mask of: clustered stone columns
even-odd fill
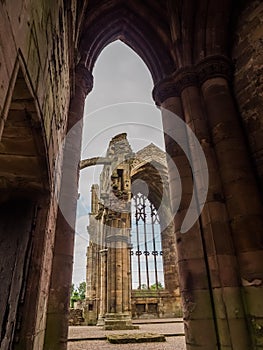
[[[105,224],[106,229],[105,238],[105,245],[107,248],[107,282],[106,293],[107,297],[106,310],[104,324],[104,329],[133,329],[138,327],[132,325],[131,314],[130,292],[129,288],[130,284],[130,239],[131,220],[130,215],[131,188],[130,173],[130,164],[127,162],[119,166],[122,172],[118,174],[114,170],[112,174],[112,191],[105,199],[105,206],[107,209]],[[113,161],[112,170],[116,166]]]
[[[263,259],[256,247],[261,246],[259,241],[262,236],[262,209],[251,165],[248,160],[248,154],[228,82],[231,77],[231,63],[224,56],[213,56],[200,62],[196,66],[180,69],[169,78],[157,84],[153,92],[156,103],[162,107],[166,149],[172,160],[168,161],[172,204],[175,209],[178,200],[177,196],[178,176],[171,163],[175,163],[180,174],[183,189],[181,202],[175,219],[181,292],[183,302],[187,349],[191,349],[198,346],[204,349],[247,349],[258,344],[256,328],[262,315],[262,310],[256,309],[255,305],[259,305],[259,296],[262,292],[260,267]],[[198,222],[185,234],[180,233],[181,224],[190,201],[193,184],[188,162],[176,143],[178,135],[175,119],[172,113],[183,119],[193,131],[198,139],[205,154],[209,172],[209,188],[206,203]],[[254,339],[250,339],[246,328],[249,323],[254,331]],[[195,177],[195,165],[196,159],[192,159],[192,172]]]
[[[65,140],[61,187],[59,199],[59,208],[56,226],[55,239],[51,281],[49,297],[44,349],[53,350],[66,350],[67,346],[68,322],[64,315],[68,314],[70,289],[72,274],[73,257],[76,211],[78,192],[79,163],[80,159],[84,104],[87,94],[91,91],[93,84],[93,79],[91,74],[84,65],[80,64],[76,67],[75,78],[75,88],[74,95],[71,100],[68,119],[67,134]]]
[[[105,327],[111,326],[111,324],[113,322],[115,327],[116,322],[115,321],[120,319],[121,321],[126,319],[126,313],[128,318],[131,318],[128,308],[128,304],[124,294],[126,292],[128,284],[125,284],[125,271],[122,269],[127,269],[127,265],[125,265],[125,260],[127,260],[127,255],[128,251],[127,246],[128,242],[128,238],[125,232],[123,232],[125,228],[121,230],[123,234],[112,234],[112,231],[115,231],[115,228],[118,228],[118,219],[112,219],[112,229],[108,230],[109,234],[106,238],[106,243],[108,246],[108,265],[107,278],[108,284],[107,293],[108,299],[105,322]],[[111,322],[111,318],[113,321]],[[126,274],[127,277],[127,271]]]
[[[251,329],[252,339],[252,346],[256,349],[263,348],[262,340],[263,318],[262,286],[263,276],[262,270],[263,252],[258,247],[262,247],[263,227],[262,205],[258,188],[252,166],[250,162],[247,147],[242,130],[241,124],[229,85],[227,77],[223,76],[210,76],[208,79],[202,80],[202,92],[209,117],[210,128],[218,163],[223,186],[227,210],[239,267],[239,278],[242,284],[242,292],[245,306],[245,310],[248,324]],[[241,311],[241,307],[236,307],[237,318],[242,317]],[[199,69],[204,70],[202,63]],[[239,333],[239,343],[242,341]],[[235,294],[231,297],[235,300]]]
[[[171,81],[164,81],[155,88],[154,94],[156,102],[162,107],[163,124],[165,139],[166,150],[169,156],[168,161],[168,171],[170,180],[171,202],[173,212],[176,211],[180,198],[178,198],[178,175],[180,176],[182,191],[180,205],[174,218],[175,229],[177,242],[178,259],[179,279],[180,288],[183,306],[186,340],[189,348],[189,344],[201,346],[205,349],[216,348],[216,333],[213,321],[213,310],[205,258],[205,254],[201,236],[199,221],[187,232],[182,235],[180,231],[183,220],[190,204],[193,188],[192,173],[186,156],[178,144],[178,137],[187,139],[187,129],[177,130],[178,126],[175,115],[184,121],[184,116],[181,99],[178,94],[174,81]],[[210,334],[209,339],[203,339],[201,329],[205,330],[205,337]],[[176,173],[174,163],[178,170],[179,174]]]

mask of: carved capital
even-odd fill
[[[177,70],[174,74],[174,79],[176,87],[176,91],[177,89],[179,96],[183,90],[187,87],[192,86],[198,86],[198,77],[194,67],[184,67],[184,68]]]
[[[82,90],[85,95],[85,96],[92,90],[93,86],[93,77],[89,70],[86,68],[84,64],[79,64],[76,66],[75,77],[75,85]]]
[[[229,59],[225,56],[219,55],[215,55],[213,56],[207,57],[202,60],[196,64],[196,70],[198,74],[200,84],[203,84],[206,80],[218,77],[222,77],[228,80],[232,78],[233,69],[233,65],[230,59]]]
[[[200,61],[195,65],[181,68],[175,71],[174,73],[160,81],[154,86],[153,93],[153,98],[157,105],[161,105],[164,101],[170,97],[179,97],[184,89],[190,86],[200,86],[205,81],[212,78],[219,77],[223,77],[228,80],[230,80],[232,76],[233,68],[231,60],[224,56],[220,55],[214,55],[206,58]]]
[[[155,85],[153,90],[152,93],[153,98],[156,104],[160,106],[164,101],[170,97],[178,97],[179,95],[176,89],[176,87],[174,83],[174,80],[172,76],[170,76],[160,81]]]
[[[189,86],[198,85],[198,77],[193,67],[185,67],[178,70],[174,73],[156,84],[153,90],[153,97],[157,105],[161,105],[167,98],[172,97],[179,97],[184,88]]]

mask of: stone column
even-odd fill
[[[225,73],[229,71],[230,63],[223,57],[214,57],[203,61],[198,65],[199,75],[201,79],[203,95],[207,112],[213,142],[219,166],[219,170],[222,181],[224,193],[224,198],[227,207],[239,268],[239,277],[242,282],[247,321],[250,327],[252,335],[252,349],[262,349],[263,309],[263,301],[262,297],[263,291],[263,271],[262,267],[263,255],[262,245],[263,233],[263,214],[260,192],[255,179],[252,165],[249,159],[247,145],[241,127],[241,120],[238,115],[232,93],[230,89],[228,79],[230,75]],[[234,314],[229,326],[233,329],[237,329],[239,320],[235,319]],[[239,315],[241,307],[236,307],[233,313]],[[242,349],[241,340],[236,347]]]
[[[131,268],[130,263],[130,227],[131,229],[130,222],[130,213],[123,213],[122,215],[123,217],[121,223],[123,234],[123,236],[127,237],[127,244],[124,242],[120,243],[122,244],[122,250],[126,250],[124,255],[122,251],[121,261],[120,260],[122,267],[122,301],[123,305],[122,306],[122,312],[130,314],[131,310],[130,305],[130,272]]]
[[[91,190],[91,213],[94,215],[98,213],[99,203],[98,199],[99,187],[97,184],[93,184]]]
[[[128,273],[130,269],[129,262],[129,232],[130,227],[125,227],[126,223],[122,222],[122,218],[116,219],[116,215],[111,223],[112,225],[108,235],[106,238],[106,244],[108,248],[107,273],[108,273],[107,284],[107,296],[108,294],[107,311],[105,317],[105,329],[111,330],[114,329],[133,329],[138,327],[132,325],[130,305],[129,296],[130,296],[129,289],[130,285],[129,280],[130,277]],[[112,212],[110,216],[114,216]]]
[[[209,282],[211,286],[211,296],[213,299],[213,304],[216,327],[218,335],[218,340],[221,346],[232,347],[245,350],[251,345],[246,330],[246,322],[244,316],[244,311],[240,286],[238,275],[236,274],[237,264],[226,205],[224,201],[224,195],[216,156],[210,135],[207,117],[198,84],[198,77],[195,71],[187,69],[177,76],[178,83],[183,80],[188,82],[184,84],[180,83],[181,89],[180,89],[186,124],[190,126],[201,145],[206,158],[209,172],[209,188],[205,206],[204,207],[200,219],[200,224],[202,228],[203,242],[207,263],[209,270]],[[232,323],[235,323],[236,332],[233,332]],[[234,300],[229,306],[227,300]],[[193,167],[195,168],[195,160],[193,156]]]
[[[105,318],[105,329],[134,329],[138,327],[132,325],[131,315],[130,300],[131,295],[129,290],[130,286],[130,228],[131,223],[130,214],[130,208],[131,194],[130,189],[131,185],[130,180],[130,168],[129,161],[124,161],[122,152],[118,150],[118,146],[116,146],[116,153],[119,157],[118,161],[114,160],[111,166],[111,171],[114,176],[111,186],[112,191],[110,191],[105,207],[109,208],[107,214],[107,219],[106,224],[107,226],[105,242],[108,250],[107,269],[107,308]],[[126,141],[125,135],[124,146]]]
[[[184,218],[189,207],[193,192],[193,182],[192,172],[187,158],[182,149],[178,145],[178,141],[185,142],[187,139],[187,130],[179,126],[175,116],[184,120],[184,116],[181,99],[179,94],[180,90],[173,77],[157,84],[154,89],[153,94],[155,101],[162,109],[163,123],[163,127],[165,138],[166,151],[168,155],[168,166],[172,211],[176,213],[174,221],[177,244],[179,276],[180,291],[181,293],[187,349],[195,349],[197,346],[204,350],[217,349],[218,340],[216,326],[214,320],[214,313],[212,292],[209,277],[209,270],[207,262],[205,248],[203,242],[201,225],[199,220],[185,233],[181,234],[181,226]],[[180,199],[179,192],[179,181],[178,176],[180,177],[182,190],[182,194]],[[178,209],[178,201],[181,201]],[[177,167],[179,174],[176,172]]]
[[[75,226],[78,191],[79,165],[81,148],[82,128],[82,120],[86,95],[91,91],[93,81],[91,73],[82,65],[76,66],[75,85],[75,90],[70,105],[67,130],[67,136],[65,141],[61,188],[59,202],[59,208],[56,226],[54,252],[53,256],[51,282],[49,296],[44,349],[49,350],[66,350],[67,346],[68,324],[68,318],[67,318],[69,306],[70,289],[72,274]]]
[[[169,291],[170,295],[177,296],[178,298],[179,281],[177,265],[177,256],[176,241],[173,223],[173,219],[170,214],[169,218],[172,222],[167,224],[167,226],[162,231],[162,241],[163,259],[164,279],[165,285],[165,289]],[[163,221],[167,221],[165,217]],[[162,220],[163,218],[161,218],[161,222]]]
[[[96,325],[98,315],[97,310],[99,295],[99,290],[98,281],[100,273],[98,270],[100,266],[100,263],[98,254],[99,250],[97,244],[91,240],[87,249],[87,256],[86,279],[86,290],[85,311],[84,313],[85,323],[89,325]]]
[[[86,297],[84,311],[84,315],[85,323],[89,325],[95,325],[99,314],[100,306],[99,300],[100,300],[101,281],[100,277],[101,271],[101,267],[100,256],[99,252],[101,249],[101,225],[99,211],[99,203],[98,199],[99,185],[92,185],[91,190],[91,212],[89,215],[89,224],[88,228],[89,238],[89,245],[87,249],[87,255],[86,278]],[[101,211],[103,212],[103,207],[101,207]]]
[[[101,282],[100,293],[100,310],[97,325],[99,326],[103,326],[104,324],[105,315],[106,311],[106,303],[107,283],[107,249],[103,249],[99,251],[100,255],[101,270],[100,275]]]

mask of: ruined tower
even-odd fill
[[[91,191],[91,204],[90,223],[88,228],[90,239],[87,251],[87,293],[85,313],[87,324],[93,324],[104,325],[105,329],[127,329],[132,327],[131,322],[131,316],[158,317],[175,317],[180,313],[180,298],[178,294],[178,286],[175,244],[172,217],[169,213],[170,207],[165,154],[154,145],[149,145],[134,155],[125,134],[121,134],[114,137],[110,142],[106,156],[103,160],[106,163],[100,176],[100,186],[93,185]],[[164,252],[160,241],[160,249],[156,250],[154,223],[159,217],[156,209],[151,205],[151,213],[146,213],[145,201],[149,198],[158,197],[158,192],[152,187],[156,185],[159,189],[159,212],[163,230],[160,234],[163,244]],[[165,288],[160,287],[157,277],[158,273],[156,256],[164,254],[164,262]],[[132,289],[132,260],[138,272],[138,286]],[[133,199],[138,198],[141,203],[141,209],[136,199],[135,221],[133,220],[131,207]],[[149,281],[154,273],[155,290],[150,289]],[[138,219],[142,217],[144,230],[139,232]],[[136,225],[135,239],[132,239],[132,222]],[[146,215],[152,224],[146,227]],[[161,198],[165,205],[160,206]],[[152,270],[149,268],[152,259]],[[87,159],[81,163],[88,163]],[[146,283],[142,284],[143,279]],[[145,272],[140,270],[144,268]]]

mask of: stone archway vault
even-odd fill
[[[9,251],[8,258],[2,260],[3,274],[6,278],[1,288],[1,348],[63,350],[67,348],[67,318],[72,269],[74,233],[84,101],[93,85],[92,71],[97,58],[104,47],[114,40],[121,40],[132,48],[143,60],[151,73],[154,84],[153,97],[162,114],[166,151],[171,160],[168,164],[172,206],[176,209],[178,176],[171,166],[176,163],[182,186],[182,198],[174,220],[187,349],[219,349],[262,350],[263,305],[262,239],[263,235],[262,198],[262,91],[261,71],[262,67],[262,2],[257,0],[245,1],[104,0],[4,1],[0,2],[0,131],[2,139],[0,146],[0,166],[2,253]],[[176,119],[173,112],[190,127],[198,139],[206,158],[209,174],[208,195],[202,213],[191,229],[182,235],[181,226],[192,198],[193,183],[199,164],[190,147],[192,167],[178,144]],[[4,262],[11,266],[13,280],[8,274]]]
[[[76,69],[76,91],[71,103],[69,118],[70,125],[74,125],[82,116],[85,97],[91,88],[91,73],[96,59],[103,48],[111,41],[121,39],[133,48],[142,58],[150,70],[155,84],[153,95],[156,104],[162,108],[166,150],[177,167],[181,176],[183,193],[178,215],[175,216],[175,222],[179,261],[179,270],[184,311],[187,348],[192,349],[198,346],[204,349],[218,349],[224,347],[246,350],[258,342],[260,337],[254,326],[250,301],[257,292],[250,282],[253,276],[260,276],[259,255],[251,237],[244,239],[240,232],[240,225],[249,229],[255,219],[261,222],[262,209],[256,182],[249,161],[247,147],[243,137],[230,85],[232,68],[232,63],[227,51],[228,44],[227,39],[228,22],[231,11],[229,3],[210,2],[207,7],[204,2],[192,4],[184,2],[179,6],[168,0],[165,9],[157,2],[142,4],[135,2],[125,2],[113,1],[101,7],[99,2],[94,1],[87,8],[80,27],[79,46],[79,62]],[[175,141],[176,137],[176,127],[174,119],[168,116],[171,112],[183,119],[194,131],[203,148],[208,164],[210,178],[208,198],[201,216],[187,234],[182,235],[180,231],[182,221],[191,200],[192,176],[195,172],[195,162],[191,170],[184,154]],[[58,299],[67,298],[69,292],[61,290],[61,281],[57,279],[57,275],[64,262],[54,261],[52,292]],[[176,187],[175,173],[170,169],[171,200],[173,205],[175,201]],[[245,197],[251,197],[252,192],[254,200],[252,206],[240,205]],[[71,171],[74,177],[80,149],[79,144],[76,148],[76,159]],[[61,235],[63,226],[58,218],[57,241]],[[52,339],[57,339],[62,332],[66,338],[66,324]],[[49,306],[51,314],[56,307],[51,296]],[[47,334],[52,328],[51,316],[47,319]],[[54,321],[63,323],[64,315],[54,317]],[[55,246],[55,257],[59,257],[59,243],[57,252]],[[203,17],[205,11],[207,20],[205,24]],[[73,197],[76,198],[77,192],[76,187]],[[76,139],[80,139],[81,129]],[[229,170],[230,162],[234,167]]]

